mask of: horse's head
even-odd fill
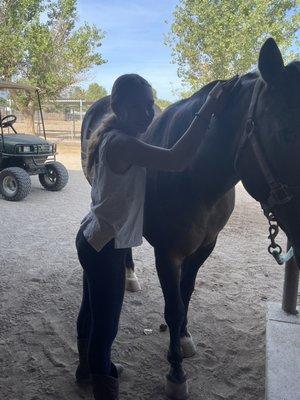
[[[300,62],[296,61],[285,66],[279,49],[273,39],[268,39],[262,47],[259,56],[259,67],[260,75],[257,79],[253,93],[244,133],[244,145],[239,149],[238,172],[247,191],[266,208],[273,213],[281,227],[285,231],[296,252],[299,263],[300,261]]]

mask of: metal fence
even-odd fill
[[[85,114],[87,110],[93,102],[84,100],[56,100],[53,104],[60,109],[57,111],[49,110],[49,105],[46,105],[43,110],[46,131],[47,135],[53,137],[57,137],[65,139],[80,139],[80,134],[82,121]]]
[[[64,100],[60,99],[43,105],[43,115],[47,137],[56,139],[73,140],[80,140],[80,134],[82,121],[87,110],[93,102],[84,100]],[[21,112],[15,109],[13,103],[11,101],[6,105],[0,106],[0,108],[2,119],[5,115],[12,114],[18,118],[14,126],[18,133],[31,133],[32,128],[29,128],[25,115]],[[38,135],[42,135],[42,125],[40,113],[36,109],[34,119],[35,133]]]

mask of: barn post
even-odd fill
[[[297,314],[297,301],[299,281],[299,268],[296,262],[295,257],[293,257],[288,261],[286,262],[285,267],[285,273],[284,282],[283,295],[282,308],[286,313],[293,314]],[[287,245],[287,249],[291,248],[290,247],[289,242]]]

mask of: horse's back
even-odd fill
[[[86,171],[87,153],[88,142],[92,133],[101,122],[102,118],[110,111],[110,95],[102,98],[94,103],[92,105],[87,111],[85,115],[82,123],[81,132],[81,158],[82,168],[85,175],[88,180]]]

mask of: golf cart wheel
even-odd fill
[[[11,167],[5,169],[0,172],[0,190],[3,198],[9,201],[19,201],[25,198],[29,193],[31,189],[31,182],[29,174],[21,168],[17,167]]]
[[[68,181],[69,176],[68,173],[67,169],[59,162],[49,162],[45,164],[46,169],[47,173],[39,174],[39,180],[41,184],[46,190],[53,191],[59,191],[65,187]]]

